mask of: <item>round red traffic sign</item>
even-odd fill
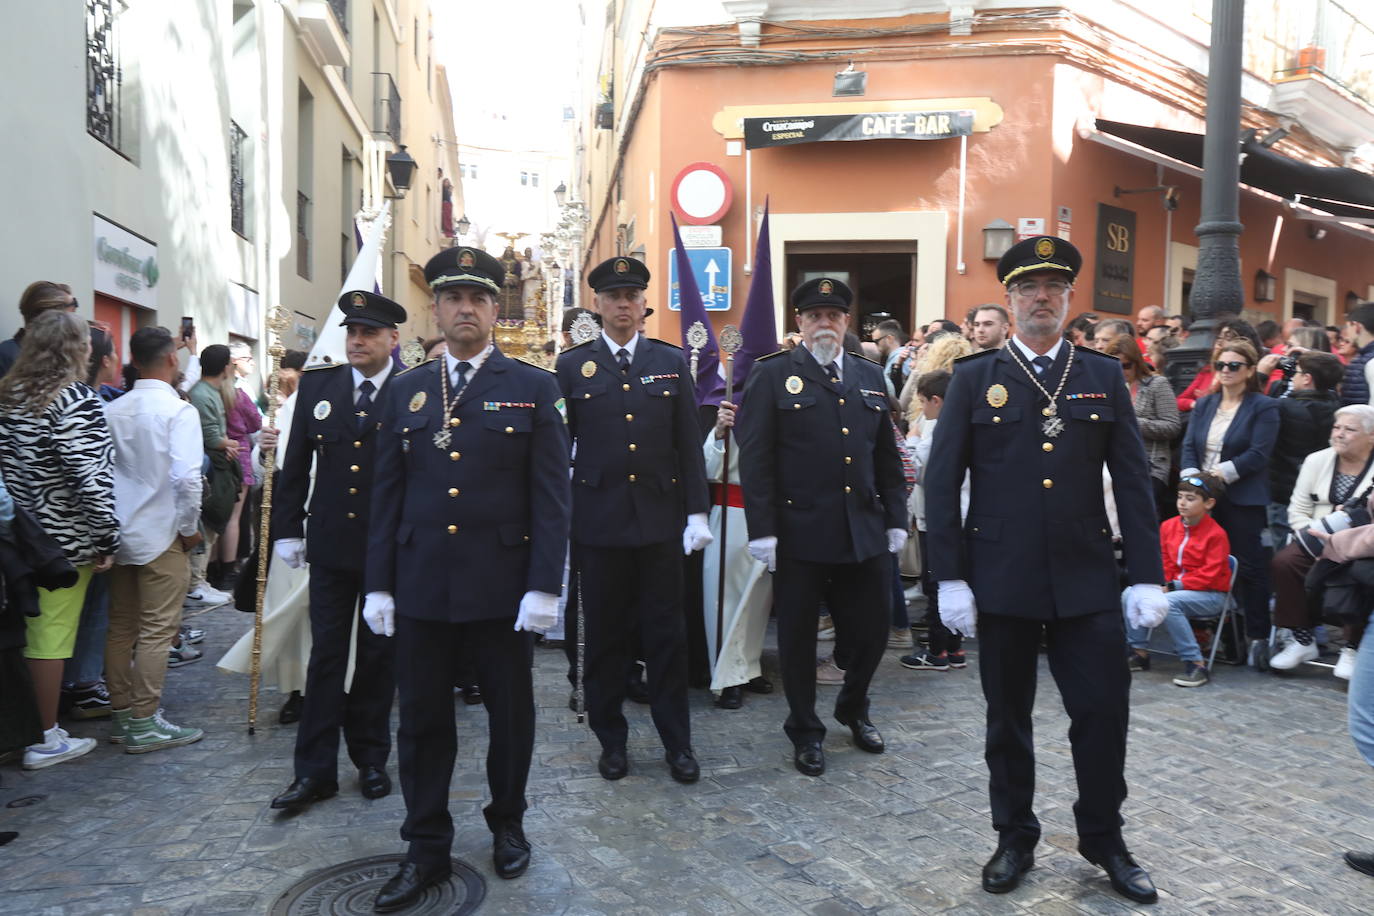
[[[675,212],[682,221],[691,224],[705,225],[717,222],[730,208],[733,195],[732,185],[728,176],[722,168],[707,162],[695,162],[683,168],[673,181],[670,199]]]

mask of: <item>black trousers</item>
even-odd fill
[[[979,668],[987,709],[986,759],[989,769],[992,820],[1003,844],[1029,850],[1040,838],[1040,825],[1032,809],[1035,784],[1032,714],[1037,679],[1038,651],[1043,631],[1048,645],[1048,662],[1070,721],[1069,735],[1079,795],[1074,807],[1080,850],[1091,857],[1122,850],[1120,807],[1127,795],[1124,777],[1130,684],[1123,619],[1119,608],[1094,614],[1044,621],[979,612],[978,623]]]
[[[792,743],[823,740],[826,731],[815,711],[817,618],[822,601],[828,608],[836,630],[835,662],[846,670],[834,711],[837,718],[847,719],[868,717],[868,687],[885,650],[891,615],[891,555],[882,553],[863,561],[849,564],[815,564],[779,556],[774,581],[774,605],[778,620],[779,659],[789,714],[783,728]]]
[[[576,562],[576,548],[573,547],[573,563],[570,569],[567,596],[564,613],[564,636],[563,649],[567,662],[567,679],[570,686],[575,688],[577,684],[576,668],[577,664],[577,643],[579,635],[578,611],[580,603],[578,595],[578,570]],[[627,683],[639,676],[639,661],[644,657],[638,635],[637,621],[630,620],[630,647],[626,672]]]
[[[469,650],[486,708],[488,729],[487,775],[492,801],[483,811],[488,825],[493,830],[502,823],[521,823],[526,806],[525,791],[533,752],[535,716],[532,683],[532,640],[528,632],[513,630],[513,618],[463,623],[428,621],[397,615],[395,633],[400,712],[397,740],[400,781],[407,811],[400,837],[409,843],[408,860],[427,865],[449,861],[454,831],[448,803],[457,747],[453,689],[461,654]]]
[[[1239,506],[1231,503],[1222,495],[1211,514],[1228,536],[1232,554],[1238,561],[1238,575],[1235,588],[1237,602],[1244,614],[1246,635],[1250,639],[1267,639],[1270,631],[1269,597],[1271,593],[1270,574],[1270,551],[1262,544],[1262,534],[1268,526],[1266,506]]]
[[[622,711],[627,667],[633,660],[635,622],[646,664],[647,686],[652,717],[666,751],[687,750],[691,745],[687,692],[686,635],[681,607],[683,558],[678,539],[637,547],[597,547],[581,545],[576,546],[586,629],[584,682],[589,723],[604,748],[625,747],[629,728]]]
[[[340,728],[351,760],[358,767],[373,765],[384,768],[391,749],[390,714],[394,689],[394,646],[389,638],[374,635],[360,617],[362,572],[331,569],[314,564],[310,567],[309,590],[312,645],[307,671],[304,703],[296,737],[295,776],[336,781]],[[358,631],[354,674],[349,692],[344,691],[352,630],[356,620]]]

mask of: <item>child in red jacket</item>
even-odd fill
[[[1181,478],[1178,485],[1177,506],[1179,515],[1164,522],[1160,529],[1162,557],[1166,578],[1165,589],[1170,611],[1163,624],[1173,641],[1175,651],[1184,664],[1184,672],[1172,680],[1179,687],[1198,687],[1208,683],[1210,676],[1188,619],[1220,617],[1230,584],[1229,541],[1225,532],[1210,514],[1225,486],[1219,475],[1207,473]],[[1128,619],[1126,624],[1130,666],[1133,671],[1149,671],[1148,630],[1131,626]]]

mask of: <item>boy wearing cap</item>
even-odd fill
[[[1126,613],[1138,626],[1158,626],[1168,611],[1148,468],[1129,393],[1116,359],[1067,343],[1062,337],[1082,256],[1069,242],[1042,235],[1012,246],[997,265],[1017,331],[1005,346],[958,360],[934,439],[925,481],[930,570],[937,581],[941,621],[954,632],[979,638],[979,669],[987,707],[987,751],[993,824],[999,835],[998,849],[983,869],[983,888],[993,894],[1011,891],[1031,864],[1041,827],[1032,809],[1035,779],[1031,722],[1040,644],[1047,642],[1049,663],[1071,721],[1070,737],[1079,791],[1075,812],[1081,855],[1106,869],[1114,890],[1137,902],[1152,902],[1157,895],[1148,875],[1128,854],[1121,834],[1129,692],[1126,646],[1113,544],[1101,487],[1083,485],[1110,470],[1121,526],[1129,586],[1125,597]],[[961,519],[959,490],[967,472],[971,476],[967,520]]]
[[[390,383],[399,324],[407,320],[403,306],[369,291],[347,291],[337,301],[347,332],[347,363],[311,369],[301,375],[289,439],[276,488],[272,530],[276,555],[294,569],[310,563],[309,593],[312,642],[303,707],[296,737],[294,782],[270,804],[277,809],[297,810],[336,794],[340,729],[355,767],[362,796],[373,800],[389,794],[392,785],[385,769],[391,746],[390,713],[394,687],[393,654],[390,642],[370,632],[358,619],[376,444],[376,404]],[[355,623],[357,632],[353,679],[346,693],[344,685]],[[312,461],[315,469],[313,494],[310,473]]]
[[[789,714],[783,729],[794,746],[794,766],[804,775],[819,776],[826,768],[821,744],[826,730],[815,710],[817,617],[822,600],[829,608],[845,654],[845,677],[834,707],[835,719],[850,730],[855,746],[872,754],[884,751],[883,739],[869,718],[868,686],[885,649],[890,620],[891,553],[899,553],[907,537],[906,491],[881,366],[841,347],[854,295],[838,278],[816,278],[793,290],[791,301],[802,337],[801,346],[758,359],[748,377],[739,418],[740,469],[751,554],[774,572],[780,661]]]

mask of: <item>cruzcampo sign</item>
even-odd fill
[[[753,149],[816,142],[877,140],[883,139],[935,140],[966,136],[973,131],[974,113],[968,110],[907,111],[743,119],[746,148]]]
[[[94,215],[93,250],[93,287],[95,291],[148,309],[156,309],[159,272],[157,260],[157,245],[98,215]]]

